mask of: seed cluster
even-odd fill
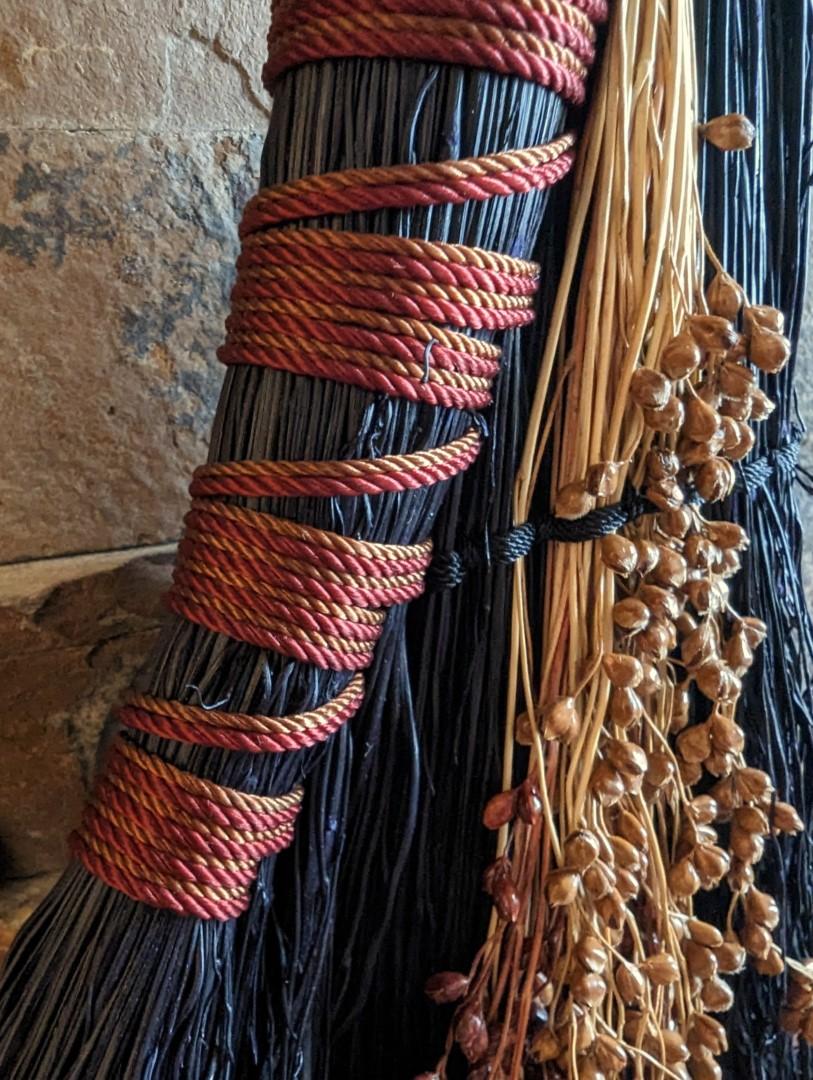
[[[724,500],[735,487],[735,466],[755,444],[752,424],[768,416],[774,406],[758,384],[757,371],[775,375],[791,353],[780,311],[746,303],[742,288],[719,267],[700,304],[661,350],[656,365],[635,370],[628,391],[645,431],[636,461],[644,492],[656,510],[598,544],[611,602],[605,647],[572,695],[559,696],[516,718],[515,737],[523,746],[548,745],[553,765],[565,752],[584,758],[586,791],[579,826],[566,834],[544,878],[545,942],[538,950],[528,929],[537,917],[521,861],[503,853],[486,871],[484,886],[494,905],[496,925],[515,928],[507,939],[517,986],[534,983],[528,1013],[513,1030],[488,1011],[488,966],[479,954],[470,974],[444,972],[430,980],[426,991],[436,1002],[458,1002],[452,1036],[470,1064],[470,1078],[505,1075],[521,1038],[525,1076],[600,1078],[618,1076],[634,1063],[667,1067],[671,1076],[710,1080],[722,1075],[717,1059],[727,1048],[725,1029],[716,1017],[734,1003],[726,978],[750,963],[764,976],[780,975],[786,963],[772,936],[781,916],[775,900],[754,885],[754,871],[770,835],[799,832],[803,825],[792,806],[777,800],[770,776],[745,762],[745,737],[736,715],[743,682],[767,630],[760,620],[733,610],[728,589],[749,539],[739,524],[705,519],[699,504]],[[485,807],[484,824],[509,836],[505,850],[526,851],[557,818],[541,778],[495,795]],[[603,460],[560,489],[555,506],[560,517],[577,518],[617,495],[624,464]],[[728,925],[720,929],[695,917],[692,898],[725,882],[732,892]],[[788,1030],[813,1032],[813,973],[793,988],[783,1020]],[[724,141],[743,131],[736,118],[717,125]]]

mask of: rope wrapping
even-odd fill
[[[587,71],[594,58],[595,29],[592,23],[606,18],[606,5],[597,1],[579,5],[555,0],[527,0],[521,3],[455,0],[284,0],[275,5],[273,26],[268,38],[269,53],[262,77],[269,88],[280,74],[301,63],[328,58],[379,57],[414,59],[467,65],[537,82],[577,105],[584,100]]]
[[[328,215],[457,204],[543,190],[565,176],[573,164],[574,136],[567,134],[544,146],[451,161],[345,170],[296,180],[260,191],[247,205],[240,228],[242,242],[225,342],[217,354],[222,363],[261,366],[445,408],[474,411],[490,404],[501,355],[499,345],[475,336],[523,327],[532,321],[539,271],[533,263],[474,247],[306,227],[306,219]],[[189,489],[192,497],[167,604],[175,614],[208,630],[327,670],[356,672],[338,695],[310,712],[279,717],[258,716],[133,693],[117,713],[124,729],[188,744],[255,753],[285,753],[323,743],[360,708],[365,694],[361,670],[371,665],[389,607],[411,601],[423,591],[431,557],[431,541],[404,546],[373,543],[300,524],[229,501],[282,497],[346,498],[404,492],[450,480],[472,465],[484,438],[477,424],[443,447],[360,460],[212,462],[196,470]],[[195,918],[229,919],[245,910],[259,861],[289,845],[302,798],[301,787],[276,798],[248,796],[187,773],[119,735],[71,847],[89,872],[136,900]],[[345,55],[409,56],[460,62],[536,80],[574,101],[581,100],[604,0],[503,0],[333,3],[278,4],[266,79],[308,59]]]

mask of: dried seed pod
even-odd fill
[[[803,1013],[799,1010],[795,1010],[784,1007],[779,1011],[779,1028],[788,1035],[795,1036],[799,1035],[802,1027]]]
[[[755,444],[755,434],[748,424],[733,419],[735,440],[725,445],[726,456],[733,461],[739,461],[745,458],[751,451]]]
[[[747,955],[736,934],[732,931],[727,931],[723,944],[715,949],[715,954],[717,958],[719,971],[726,974],[736,974],[743,970]]]
[[[690,801],[686,807],[687,816],[695,823],[699,825],[708,825],[714,822],[717,818],[719,814],[719,807],[717,801],[709,794],[697,796]]]
[[[692,940],[698,944],[710,949],[717,949],[721,947],[724,941],[722,933],[715,926],[693,917],[688,919],[687,926],[688,933]]]
[[[542,735],[548,741],[558,740],[567,743],[573,740],[580,730],[580,721],[574,697],[564,696],[553,701],[543,709],[541,716]]]
[[[619,963],[615,970],[615,984],[622,1001],[628,1005],[634,1005],[643,1001],[646,991],[646,979],[639,969],[635,965],[624,963]]]
[[[756,387],[752,392],[750,400],[751,406],[750,419],[758,422],[767,419],[774,411],[776,407],[775,403],[771,400],[765,392]]]
[[[747,332],[751,332],[756,325],[780,333],[784,332],[785,322],[783,313],[775,307],[764,305],[751,305],[744,310],[744,324]]]
[[[498,829],[512,820],[516,813],[517,805],[517,790],[499,792],[489,800],[484,809],[482,820],[485,827],[493,830]]]
[[[645,495],[648,501],[659,510],[663,512],[680,508],[685,503],[685,494],[680,484],[675,479],[667,479],[657,482],[652,482],[645,488]]]
[[[709,1054],[699,1060],[693,1058],[691,1066],[691,1076],[692,1080],[722,1080],[723,1074],[722,1069],[715,1059],[713,1055]]]
[[[654,752],[649,755],[649,761],[645,779],[646,783],[654,789],[661,789],[675,778],[676,772],[676,766],[670,757],[665,752]]]
[[[730,775],[736,764],[736,759],[734,755],[726,752],[714,750],[703,763],[705,770],[711,775],[719,778]]]
[[[596,913],[605,926],[611,929],[620,929],[624,926],[627,910],[623,899],[617,890],[613,889],[610,893],[595,901]]]
[[[600,974],[581,970],[570,983],[570,990],[574,1001],[592,1008],[598,1007],[606,996],[607,988],[605,980]]]
[[[510,861],[507,856],[500,856],[489,865],[486,869],[483,876],[483,889],[491,895],[498,881],[506,877],[510,877],[511,871],[511,866]]]
[[[703,766],[699,763],[686,761],[682,758],[678,763],[679,774],[682,781],[687,787],[692,787],[700,783],[703,777]]]
[[[776,929],[780,920],[780,914],[778,906],[775,900],[772,896],[752,887],[745,896],[744,903],[746,917],[749,921],[754,922],[770,930]]]
[[[686,506],[672,510],[667,510],[659,514],[657,520],[659,529],[667,536],[677,539],[682,539],[693,525],[693,515],[691,510]],[[660,566],[663,565],[664,552],[662,550]]]
[[[684,556],[688,566],[695,570],[707,570],[715,564],[721,553],[719,548],[711,540],[699,533],[695,533],[687,538],[684,547]]]
[[[644,603],[635,597],[628,597],[614,604],[612,612],[614,622],[623,629],[631,633],[637,633],[644,629],[650,621],[651,613]]]
[[[717,974],[718,966],[717,959],[712,949],[691,940],[683,942],[683,949],[690,974],[704,980],[712,978]]]
[[[466,1059],[471,1063],[475,1063],[481,1060],[487,1052],[489,1040],[485,1019],[479,1006],[471,1004],[464,1007],[458,1015],[455,1024],[455,1038]]]
[[[737,828],[746,832],[767,835],[770,830],[766,814],[758,808],[753,806],[744,806],[735,810],[733,816],[734,823]]]
[[[743,634],[749,646],[752,650],[758,647],[764,640],[767,634],[767,625],[761,620],[754,617],[741,617],[736,620],[733,627],[733,634]]]
[[[804,831],[804,825],[799,815],[793,806],[785,802],[778,801],[772,806],[771,817],[771,826],[780,832],[790,834],[795,834]]]
[[[737,771],[734,780],[735,789],[740,797],[744,802],[754,802],[758,804],[770,804],[774,791],[772,782],[768,774],[761,770],[750,767],[743,767]]]
[[[604,564],[617,573],[627,576],[635,571],[638,560],[638,553],[634,543],[630,540],[617,534],[612,534],[602,538],[600,544],[601,556]]]
[[[704,523],[704,528],[707,536],[720,548],[726,549],[745,550],[749,545],[749,537],[741,525],[732,522],[718,521]]]
[[[586,971],[598,974],[602,974],[607,969],[608,959],[607,947],[600,939],[593,935],[587,935],[576,944],[574,951],[575,958]]]
[[[674,956],[667,952],[659,952],[646,958],[640,965],[641,970],[654,986],[661,986],[670,985],[678,981],[680,977],[680,968]]]
[[[650,368],[640,368],[633,374],[630,384],[630,395],[634,402],[643,408],[652,409],[662,409],[670,399],[672,392],[672,382],[663,374]]]
[[[732,1007],[734,1000],[734,994],[728,984],[718,977],[710,978],[705,984],[701,992],[701,999],[708,1012],[719,1013],[727,1011]]]
[[[743,632],[733,634],[725,644],[723,650],[723,655],[732,670],[739,676],[743,675],[752,665],[754,657],[753,652],[748,642],[747,637]]]
[[[752,370],[746,365],[736,361],[727,360],[720,368],[718,372],[718,381],[721,391],[728,397],[736,399],[750,395],[756,383],[756,378]]]
[[[717,315],[694,314],[688,318],[687,323],[690,334],[702,349],[718,351],[725,351],[737,343],[738,335],[730,320]]]
[[[767,957],[759,958],[754,960],[754,967],[760,975],[771,977],[776,977],[784,973],[785,967],[784,959],[781,951],[776,945],[772,945]]]
[[[522,821],[527,825],[532,825],[539,819],[543,811],[543,805],[539,789],[530,779],[526,778],[519,787],[517,791],[517,810]]]
[[[615,872],[616,876],[616,888],[621,898],[625,903],[637,897],[640,891],[641,886],[640,882],[632,872],[624,868],[616,868]]]
[[[710,143],[724,152],[749,150],[752,146],[756,135],[756,130],[753,124],[745,115],[737,113],[729,113],[713,119],[700,126],[700,134]]]
[[[791,354],[791,346],[789,341],[782,333],[754,324],[751,330],[749,353],[749,358],[760,370],[768,374],[775,374],[779,372],[786,366]]]
[[[712,701],[729,701],[740,694],[742,688],[740,679],[733,673],[724,661],[712,659],[707,661],[696,670],[695,679],[697,686],[701,693]]]
[[[515,923],[519,917],[521,906],[520,898],[515,886],[510,877],[500,877],[494,884],[492,892],[492,899],[500,917],[508,923]]]
[[[616,688],[634,688],[638,686],[643,676],[643,671],[640,661],[635,657],[621,653],[608,653],[602,659],[602,666],[609,681]]]
[[[678,753],[685,761],[690,762],[702,763],[709,755],[712,749],[711,740],[711,731],[709,723],[701,723],[685,729],[677,736],[676,745]]]
[[[736,319],[742,306],[744,297],[743,290],[732,277],[723,271],[718,272],[710,283],[706,293],[707,304],[711,312],[732,321]]]
[[[713,457],[698,467],[694,478],[697,491],[704,500],[708,502],[720,501],[725,498],[733,491],[736,480],[736,475],[730,462],[720,457]]]
[[[599,842],[594,833],[587,830],[578,830],[569,834],[565,841],[564,848],[564,859],[566,867],[582,872],[594,863],[599,856],[600,850]]]
[[[729,887],[733,892],[738,893],[747,891],[754,883],[754,874],[753,867],[750,862],[745,862],[736,857],[732,862],[731,869],[727,878]]]
[[[617,491],[621,467],[619,463],[611,461],[597,462],[588,468],[585,478],[585,488],[590,495],[603,498],[611,497]]]
[[[575,520],[583,517],[595,507],[595,497],[586,490],[582,482],[571,482],[559,489],[554,502],[554,512],[557,517],[567,520]]]
[[[714,624],[709,621],[699,623],[699,626],[684,638],[680,644],[680,656],[690,672],[694,671],[717,658],[717,637]],[[695,593],[696,589],[689,592]]]
[[[591,1057],[586,1057],[579,1060],[579,1076],[585,1080],[606,1080],[605,1075],[595,1059]]]
[[[596,1038],[593,1054],[599,1068],[609,1075],[614,1075],[622,1072],[628,1067],[628,1059],[627,1054],[621,1043],[615,1037],[601,1032]]]
[[[643,673],[643,677],[639,685],[638,690],[640,694],[646,696],[657,692],[662,687],[662,681],[657,668],[652,662],[645,658],[641,658]]]
[[[699,397],[691,397],[685,406],[685,418],[682,432],[690,439],[695,442],[703,443],[714,437],[721,423],[720,416],[714,408]]]
[[[680,465],[678,457],[671,451],[662,448],[654,447],[648,451],[646,459],[646,474],[649,479],[656,482],[665,479],[673,479],[679,471]]]
[[[675,620],[681,612],[681,603],[676,594],[668,589],[654,584],[643,583],[638,591],[638,597],[655,617],[666,620]]]
[[[721,848],[712,844],[699,844],[695,849],[692,855],[692,860],[704,889],[708,889],[717,885],[729,870],[730,866],[730,860],[728,854]]]
[[[555,1060],[562,1053],[558,1037],[550,1028],[546,1027],[539,1030],[534,1036],[531,1042],[530,1053],[533,1059],[541,1065]]]
[[[718,1056],[726,1052],[728,1048],[727,1036],[723,1025],[711,1017],[700,1013],[695,1013],[693,1017],[688,1031],[687,1042],[691,1053],[694,1054],[695,1047],[707,1050],[713,1055]]]
[[[729,417],[738,421],[747,421],[752,419],[753,407],[753,403],[752,392],[746,396],[735,398],[724,398],[719,407],[719,411],[722,417]]]
[[[678,1031],[668,1030],[661,1030],[652,1040],[651,1051],[659,1055],[662,1047],[666,1063],[674,1070],[680,1064],[688,1060],[690,1055],[682,1034]]]
[[[549,874],[545,886],[546,896],[549,904],[554,907],[571,905],[577,899],[580,889],[580,879],[578,874],[570,870],[565,869],[553,871]]]
[[[681,898],[689,898],[699,891],[701,884],[700,878],[690,858],[685,856],[671,867],[667,877],[670,890],[677,896]]]
[[[648,845],[648,834],[646,828],[640,820],[627,810],[621,810],[615,824],[617,832],[640,852],[645,851]]]
[[[590,783],[592,791],[604,806],[613,805],[620,800],[627,791],[628,783],[625,779],[607,760],[597,763],[593,770]]]
[[[635,544],[638,555],[637,568],[638,573],[644,576],[653,570],[657,565],[659,559],[660,553],[658,545],[651,541],[647,540],[636,540]]]
[[[647,756],[643,748],[631,742],[612,739],[605,744],[604,751],[606,758],[616,771],[626,776],[643,776],[647,768]]]
[[[716,751],[723,753],[738,753],[744,748],[744,734],[741,728],[732,720],[721,713],[715,710],[709,719],[710,731],[712,745]]]
[[[615,887],[615,874],[611,867],[607,866],[604,862],[597,860],[584,871],[583,880],[586,891],[594,901],[600,900],[611,893]]]
[[[532,746],[534,739],[535,723],[528,712],[523,712],[516,717],[514,728],[514,736],[518,744],[525,746]]]
[[[764,927],[756,923],[746,923],[740,933],[741,941],[749,956],[759,959],[763,959],[767,957],[773,944],[770,932]]]
[[[677,335],[668,342],[661,353],[660,364],[662,370],[669,378],[677,381],[689,377],[699,366],[702,359],[702,352],[692,335],[684,331]]]
[[[447,972],[436,973],[428,979],[424,987],[424,991],[427,997],[436,1004],[445,1004],[457,1001],[467,993],[470,982],[469,977],[459,972]]]
[[[720,562],[714,569],[723,575],[723,577],[728,578],[737,574],[741,568],[740,556],[734,551],[730,549],[723,552]]]
[[[662,408],[643,408],[643,414],[644,422],[655,431],[663,433],[673,433],[679,431],[683,424],[684,408],[681,399],[673,394]]]
[[[691,701],[689,693],[685,686],[676,686],[673,694],[670,715],[670,733],[676,734],[686,728],[689,721]]]
[[[650,656],[654,661],[661,661],[665,659],[677,643],[677,634],[674,628],[674,624],[667,620],[653,619],[649,624],[639,635],[636,642],[636,646],[642,653]]]

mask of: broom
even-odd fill
[[[302,661],[340,648],[367,659],[372,632],[345,626],[350,617],[381,634],[366,694],[381,710],[390,684],[398,701],[400,611],[383,624],[363,603],[336,615],[309,585],[307,611],[293,627],[253,594],[268,550],[304,556],[316,579],[325,563],[346,567],[345,555],[370,567],[373,594],[408,595],[428,550],[415,540],[427,534],[442,500],[442,485],[388,489],[372,498],[326,497],[286,496],[292,475],[271,467],[274,488],[241,486],[252,470],[204,470],[195,482],[205,505],[193,508],[171,603],[188,618],[171,626],[143,684],[125,708],[128,736],[116,740],[102,787],[75,847],[93,877],[75,863],[26,928],[10,957],[3,987],[4,1032],[0,1056],[8,1076],[286,1075],[315,1069],[325,1049],[311,1024],[324,1018],[322,977],[330,940],[335,883],[352,762],[351,729],[339,726],[332,739],[316,742],[358,705],[358,681]],[[373,394],[367,374],[360,386],[301,378],[289,352],[284,360],[263,340],[262,364],[233,367],[227,377],[213,435],[211,462],[385,460],[388,471],[414,470],[425,448],[455,446],[455,472],[475,441],[463,402],[485,403],[484,379],[446,381],[477,393],[444,395],[453,409],[432,408],[422,400],[442,338],[424,351],[422,376],[409,369],[413,400]],[[454,118],[472,84],[484,95],[491,77],[414,65],[344,61],[290,72],[277,85],[274,139],[267,144],[263,180],[297,177],[348,164],[359,167],[411,158],[444,159],[448,134],[432,122],[439,116]],[[520,234],[531,247],[543,196],[507,199],[499,226],[483,202],[460,210],[395,208],[340,217],[343,227],[444,240],[480,238],[492,244]],[[514,107],[521,87],[512,80],[495,110],[471,126],[472,151],[482,160],[521,124],[556,124],[559,108],[530,117]],[[227,358],[238,363],[257,330],[252,251],[248,240]],[[306,200],[320,185],[295,185],[255,205],[245,233],[256,237],[289,197],[307,201],[296,215],[316,218],[338,204]],[[135,828],[108,811],[120,792],[138,804],[146,789],[152,800]],[[257,855],[282,849],[289,840],[305,777],[310,781],[295,851],[250,867]],[[567,143],[511,162],[521,171],[567,160]],[[528,265],[496,258],[485,263],[485,273],[522,279]],[[232,746],[283,744],[287,737],[304,750],[258,756]],[[410,580],[394,589],[380,564],[394,558]],[[214,862],[199,837],[216,824],[223,832]],[[164,845],[181,823],[183,866]],[[152,909],[156,900],[187,913],[215,914],[216,921]],[[541,189],[558,174],[554,168],[518,190]],[[336,540],[362,533],[368,546],[386,540],[385,550]],[[235,496],[211,512],[210,491]],[[272,911],[280,875],[292,884]],[[358,120],[347,102],[374,103]],[[286,646],[279,654],[262,647],[272,636]],[[494,357],[487,344],[467,348],[487,360]],[[507,162],[491,158],[477,168],[500,170]],[[310,268],[322,267],[318,249],[309,251]],[[277,328],[288,314],[276,304]],[[293,569],[283,569],[290,592]]]
[[[726,1030],[713,1014],[729,1010],[734,995],[722,975],[739,971],[748,956],[760,976],[780,975],[786,959],[771,937],[781,915],[775,901],[753,883],[767,836],[802,829],[797,812],[776,797],[768,774],[746,763],[736,709],[742,683],[767,627],[730,604],[727,580],[736,574],[747,535],[738,524],[704,518],[691,500],[719,501],[730,493],[755,438],[747,422],[769,416],[771,405],[747,361],[772,376],[785,366],[790,350],[777,309],[752,304],[722,266],[703,234],[696,201],[694,27],[689,3],[630,5],[616,10],[582,153],[560,296],[544,355],[530,435],[516,490],[517,517],[526,520],[553,430],[557,515],[582,522],[581,542],[606,530],[602,544],[556,545],[549,554],[544,592],[543,649],[538,655],[530,612],[539,599],[517,572],[504,790],[486,805],[484,823],[500,830],[500,856],[485,876],[499,915],[469,971],[439,973],[426,989],[438,1000],[459,1002],[447,1049],[433,1075],[446,1076],[453,1040],[465,1051],[470,1027],[480,1017],[492,1032],[482,1074],[599,1076],[620,1074],[719,1077],[717,1057],[726,1050]],[[706,124],[704,135],[724,151],[749,147],[753,128],[743,116],[728,115]],[[697,917],[693,897],[727,877],[734,896],[720,928]],[[513,737],[533,748],[530,774],[513,788]],[[581,261],[572,328],[565,318],[576,265]],[[562,401],[552,420],[542,410],[551,384]],[[742,479],[752,486],[766,460],[743,468]],[[803,988],[809,985],[810,971],[787,957]],[[617,499],[628,473],[632,489],[646,494]],[[529,711],[514,721],[514,688]],[[698,721],[689,726],[691,691]],[[704,296],[706,259],[712,276]],[[627,520],[625,535],[611,533]]]

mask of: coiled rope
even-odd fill
[[[470,467],[483,441],[476,423],[463,436],[437,448],[357,461],[214,461],[195,470],[190,488],[192,501],[167,602],[172,612],[206,629],[328,670],[355,673],[337,696],[308,712],[281,717],[251,715],[132,693],[117,714],[125,730],[117,739],[71,846],[88,871],[135,900],[199,919],[231,919],[245,910],[260,860],[290,844],[303,789],[276,797],[249,796],[182,771],[134,742],[128,730],[202,746],[258,753],[300,751],[325,740],[357,711],[365,697],[362,670],[370,664],[389,608],[420,595],[431,559],[431,541],[404,546],[373,543],[290,521],[227,500],[271,497],[355,497],[405,491],[449,480]],[[314,217],[490,199],[545,189],[572,167],[574,137],[565,135],[544,146],[454,161],[354,169],[303,178],[260,191],[247,205],[240,228],[242,245],[225,342],[218,354],[224,364],[248,364],[341,382],[379,393],[446,408],[477,410],[488,404],[501,356],[499,345],[470,335],[521,327],[531,322],[539,269],[535,264],[477,248],[308,227],[302,223]],[[604,0],[422,0],[283,2],[277,8],[267,79],[309,58],[379,55],[465,63],[536,80],[574,101],[580,100]]]

